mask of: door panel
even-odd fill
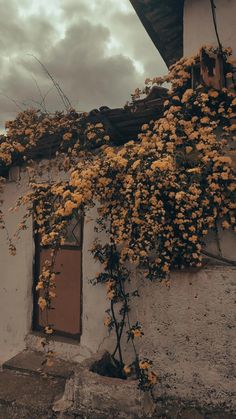
[[[56,296],[52,301],[53,310],[48,310],[48,323],[51,324],[55,331],[64,332],[69,334],[76,335],[81,333],[81,251],[76,249],[62,249],[57,252],[55,267],[55,272],[61,272],[56,277]],[[40,256],[40,271],[41,271],[43,264],[46,259],[50,259],[51,249],[42,249]],[[39,309],[39,326],[43,327],[47,324],[46,311],[42,311]]]
[[[56,276],[56,290],[55,288],[56,297],[52,299],[52,310],[45,310],[41,311],[37,303],[39,296],[44,294],[36,291],[35,297],[34,320],[34,328],[41,331],[46,325],[50,325],[58,335],[64,335],[77,338],[81,335],[81,315],[82,309],[81,305],[82,277],[82,244],[81,223],[72,221],[71,225],[68,229],[68,236],[66,239],[66,244],[61,247],[57,252],[55,262],[54,271],[58,273]],[[51,249],[48,247],[40,248],[37,245],[38,251],[36,254],[36,285],[44,263],[46,259],[50,260]]]

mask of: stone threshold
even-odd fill
[[[44,364],[45,357],[43,353],[34,351],[26,350],[21,352],[3,364],[2,367],[3,370],[12,370],[16,372],[20,372],[39,375],[47,375],[53,377],[67,379],[73,375],[76,363],[74,363],[56,358],[57,357],[53,358],[53,365],[49,367]]]

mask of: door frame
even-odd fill
[[[40,273],[40,253],[41,255],[40,237],[38,233],[33,234],[35,248],[33,266],[33,284],[32,288],[33,298],[32,326],[32,332],[39,332],[45,336],[44,327],[39,325],[38,295],[36,289],[37,284]],[[80,288],[80,326],[81,331],[77,334],[73,334],[61,331],[55,331],[51,336],[52,340],[54,337],[57,341],[60,338],[68,338],[73,340],[79,342],[83,331],[83,324],[82,320],[83,310],[83,247],[84,225],[83,218],[81,218],[80,226],[81,242],[80,246],[71,245],[67,244],[60,246],[60,249],[64,249],[69,250],[71,249],[76,250],[76,249],[81,251],[81,273]],[[50,246],[43,246],[44,249],[50,249]],[[35,231],[35,224],[33,221],[33,231]]]

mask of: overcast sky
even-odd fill
[[[128,0],[0,0],[0,94],[0,126],[10,117],[14,117],[19,109],[12,99],[22,108],[36,106],[35,102],[40,101],[40,95],[36,83],[40,87],[42,94],[46,94],[52,85],[42,68],[29,54],[35,55],[46,67],[60,85],[76,109],[86,111],[104,105],[111,107],[123,106],[130,97],[130,93],[137,87],[142,87],[146,77],[159,75],[166,73],[166,68],[159,54],[136,15]],[[46,99],[48,110],[52,111],[63,108],[59,98],[52,89]]]

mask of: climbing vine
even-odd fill
[[[231,49],[221,51],[224,68],[224,86],[217,89],[199,82],[193,89],[193,67],[198,64],[203,51],[217,52],[213,48],[205,48],[193,58],[184,58],[171,67],[168,76],[161,78],[147,79],[145,89],[135,91],[133,102],[144,93],[148,93],[154,85],[170,83],[169,98],[164,102],[163,116],[157,120],[148,121],[143,126],[137,139],[128,139],[123,146],[113,147],[102,124],[86,123],[86,114],[79,114],[73,110],[67,113],[46,114],[33,110],[20,113],[16,120],[8,123],[6,136],[0,145],[0,162],[2,167],[9,166],[16,160],[27,160],[30,190],[17,201],[16,208],[25,205],[26,214],[18,230],[26,229],[28,217],[34,217],[35,233],[39,235],[41,246],[49,245],[52,250],[51,259],[46,261],[42,270],[37,287],[40,294],[38,302],[41,310],[51,310],[56,293],[56,282],[55,261],[57,251],[64,242],[68,223],[72,218],[85,217],[88,209],[97,206],[97,230],[106,232],[107,242],[96,241],[91,251],[95,259],[101,263],[103,270],[93,279],[93,284],[104,284],[109,305],[104,322],[107,328],[115,333],[116,342],[112,357],[123,378],[136,373],[141,390],[151,390],[158,379],[152,369],[152,362],[147,359],[139,359],[136,342],[145,338],[145,332],[139,319],[132,325],[130,318],[131,300],[139,297],[137,289],[132,289],[130,264],[142,269],[143,277],[151,281],[167,278],[172,268],[201,267],[204,250],[204,240],[210,230],[217,230],[220,222],[223,229],[236,229],[235,136],[236,100]],[[37,178],[38,174],[37,165],[29,161],[30,151],[48,134],[61,137],[54,164],[67,175],[66,180],[40,182]],[[126,366],[123,354],[122,341],[125,331],[134,351],[134,362]],[[53,325],[47,324],[44,329],[47,335],[53,334]]]

